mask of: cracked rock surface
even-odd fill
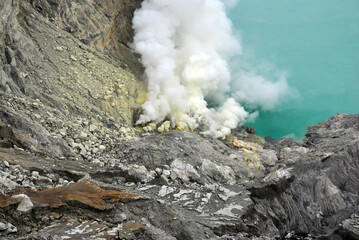
[[[359,115],[337,115],[331,119],[309,128],[306,138],[295,144],[284,144],[285,139],[257,144],[246,142],[252,152],[252,161],[245,159],[245,146],[238,147],[238,142],[221,141],[186,132],[155,133],[149,136],[123,140],[121,147],[115,147],[113,154],[109,151],[113,164],[100,165],[78,160],[58,159],[38,156],[20,149],[2,148],[0,154],[2,172],[19,171],[22,175],[5,174],[3,179],[15,183],[10,186],[3,185],[0,200],[1,234],[9,239],[21,239],[30,234],[35,238],[42,236],[57,237],[108,239],[118,236],[127,239],[273,239],[283,237],[294,239],[314,239],[320,237],[330,239],[357,239],[358,189],[359,174]],[[277,158],[274,165],[264,163],[268,153],[273,151]],[[31,202],[33,206],[24,206],[20,207],[25,195]],[[292,161],[295,152],[298,152],[297,161]],[[261,164],[253,168],[253,161],[257,161]],[[330,134],[334,126],[337,132]],[[238,133],[235,140],[241,137]],[[315,145],[307,143],[315,141]]]

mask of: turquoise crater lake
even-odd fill
[[[288,85],[297,91],[296,96],[284,100],[274,110],[265,112],[261,111],[259,116],[255,122],[247,125],[255,127],[258,135],[276,138],[287,136],[298,138],[303,137],[308,126],[329,118],[337,113],[359,113],[359,0],[241,0],[229,13],[234,26],[240,33],[244,59],[254,55],[257,61],[263,61],[271,63],[277,70],[286,72]]]

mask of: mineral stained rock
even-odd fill
[[[140,6],[142,0],[93,0],[89,1],[45,0],[5,0],[0,3],[0,239],[192,239],[358,239],[359,189],[359,115],[338,114],[331,119],[310,127],[304,140],[262,138],[254,134],[254,129],[236,130],[225,139],[215,139],[198,134],[171,129],[171,122],[153,123],[142,130],[132,126],[146,97],[145,84],[140,79],[143,69],[127,45],[132,39],[131,19],[136,8]]]
[[[25,189],[20,189],[20,194],[11,196],[10,198],[2,197],[0,201],[3,205],[0,207],[5,207],[19,201],[16,199],[20,199],[21,201],[17,209],[19,211],[28,212],[35,204],[35,207],[43,207],[58,208],[65,205],[69,202],[86,205],[87,206],[99,210],[106,210],[114,207],[106,202],[115,202],[113,201],[117,200],[123,203],[136,200],[141,198],[141,196],[136,194],[130,194],[109,190],[103,190],[95,187],[87,181],[81,181],[69,185],[56,188],[41,190],[43,191],[36,191]]]

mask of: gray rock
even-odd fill
[[[17,212],[18,211],[25,213],[29,212],[33,208],[33,204],[28,196],[24,194],[18,194],[20,195],[15,195],[11,197],[14,199],[18,199],[20,203],[17,208]]]
[[[93,133],[93,131],[94,133],[97,129],[96,125],[92,124],[89,126],[89,131]]]
[[[61,46],[57,46],[54,48],[58,51],[62,52],[64,50]]]
[[[4,164],[6,168],[9,168],[10,165],[9,165],[8,161],[3,161],[2,163]]]
[[[276,173],[285,176],[274,181],[270,181],[262,186],[258,185],[251,188],[252,197],[256,203],[250,213],[245,218],[246,222],[254,227],[256,234],[268,236],[283,236],[285,232],[291,231],[311,234],[317,236],[328,236],[339,230],[341,222],[349,215],[358,211],[356,203],[358,199],[359,191],[356,184],[359,180],[359,141],[359,115],[341,115],[330,120],[310,127],[306,137],[303,141],[304,145],[309,150],[294,150],[300,155],[291,170],[281,169]],[[328,152],[335,152],[334,154],[324,155]],[[346,239],[341,236],[336,236],[340,239]],[[269,174],[265,179],[270,179]],[[263,219],[259,222],[255,219]]]
[[[18,228],[16,227],[10,223],[7,223],[7,230],[5,230],[9,233],[15,233],[19,230],[16,229]]]
[[[270,167],[275,166],[278,161],[278,158],[275,151],[273,150],[264,149],[259,151],[259,155],[261,156],[264,166],[265,165]]]
[[[281,159],[282,159],[290,163],[295,163],[308,153],[309,149],[304,147],[294,146],[293,148],[287,147],[282,148],[280,154]]]
[[[66,136],[67,134],[67,130],[65,129],[60,129],[59,132],[62,136]]]
[[[342,236],[346,236],[349,238],[355,239],[359,239],[359,215],[357,214],[352,214],[350,218],[343,221],[342,224],[342,230],[341,228],[340,233]]]
[[[0,184],[4,186],[6,189],[10,189],[10,190],[15,188],[19,185],[17,183],[9,179],[7,179],[0,177]]]
[[[230,183],[234,184],[235,180],[235,174],[233,170],[228,166],[223,166],[221,165],[219,166],[209,160],[205,159],[204,159],[201,166],[201,173],[208,179],[207,182],[210,183],[212,179],[216,182],[223,183]]]
[[[32,177],[37,178],[39,177],[39,172],[35,171],[32,171],[31,173]]]
[[[161,175],[163,171],[161,168],[156,168],[155,171],[158,175]]]
[[[136,178],[134,179],[138,179],[142,182],[148,182],[153,179],[154,179],[154,176],[149,172],[147,170],[145,166],[142,166],[136,164],[129,166],[128,171],[128,172],[130,176]]]
[[[6,223],[0,222],[0,231],[4,231],[8,229],[6,228],[8,228]]]
[[[93,154],[95,154],[99,152],[99,148],[95,148],[97,147],[94,148],[91,150]]]
[[[200,181],[200,176],[197,171],[196,171],[192,165],[186,164],[181,161],[177,159],[176,159],[172,162],[171,166],[171,170],[172,170],[171,174],[171,178],[174,179],[178,178],[182,180],[184,182],[188,182],[191,180],[190,179],[194,181]]]
[[[86,149],[81,149],[79,153],[82,157],[86,158],[87,154],[87,153]]]
[[[79,137],[82,139],[87,139],[88,135],[87,133],[82,131],[81,133],[80,131]]]

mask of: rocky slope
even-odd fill
[[[80,135],[82,129],[90,131],[89,126],[93,125],[101,136],[97,139],[92,139],[92,142],[109,141],[113,138],[106,138],[107,133],[121,130],[131,136],[131,130],[125,129],[132,125],[133,117],[133,110],[139,107],[144,101],[146,96],[144,83],[138,80],[137,76],[141,70],[135,56],[130,51],[125,43],[131,39],[129,22],[136,6],[135,1],[89,1],[85,2],[63,1],[0,1],[0,31],[1,35],[0,52],[0,87],[1,91],[0,106],[0,118],[3,123],[10,125],[20,132],[14,135],[23,133],[33,137],[26,142],[26,148],[36,151],[58,156],[67,156],[71,155],[66,146],[72,143],[62,139],[67,131]]]
[[[301,142],[290,139],[273,140],[269,137],[264,139],[255,135],[253,129],[238,129],[225,139],[215,139],[194,133],[171,130],[167,123],[151,124],[143,129],[132,127],[138,109],[146,96],[144,83],[140,79],[142,68],[127,45],[132,40],[131,20],[134,11],[142,1],[120,0],[61,1],[43,0],[5,0],[0,3],[0,239],[240,239],[359,239],[359,115],[338,115],[329,120],[310,127],[305,138]]]

